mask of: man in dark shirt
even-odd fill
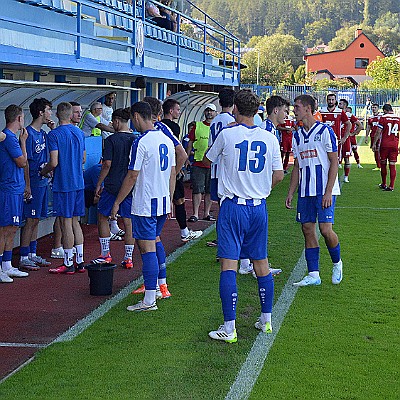
[[[185,206],[185,198],[183,178],[183,173],[180,172],[177,174],[175,190],[173,196],[173,201],[175,208],[175,215],[181,231],[181,239],[184,243],[202,236],[202,231],[198,230],[198,231],[189,230],[187,226],[187,222]],[[180,103],[174,99],[166,99],[162,105],[164,117],[161,121],[163,123],[170,129],[175,137],[179,140],[180,138],[180,126],[173,120],[179,118],[180,114]]]
[[[95,191],[95,196],[100,197],[98,208],[98,225],[99,237],[101,248],[101,255],[96,259],[91,261],[94,263],[110,263],[112,259],[110,252],[110,238],[111,234],[108,222],[108,218],[125,176],[127,174],[131,147],[136,136],[130,131],[128,125],[130,118],[130,111],[128,107],[127,109],[118,109],[112,113],[112,124],[115,130],[115,134],[108,137],[104,140],[103,161],[102,167]],[[119,214],[123,219],[125,227],[125,257],[121,264],[126,268],[133,268],[132,255],[134,247],[134,240],[132,236],[131,208],[132,204],[132,196],[130,193],[120,205]],[[104,180],[104,188],[101,187]]]

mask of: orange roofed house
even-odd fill
[[[362,31],[362,29],[357,29],[354,40],[348,45],[346,49],[328,52],[313,54],[308,54],[304,57],[306,64],[306,73],[316,73],[316,79],[328,78],[331,79],[345,77],[357,84],[369,78],[365,74],[366,67],[379,56],[383,58],[385,56],[367,36]]]

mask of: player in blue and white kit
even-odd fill
[[[22,210],[25,184],[23,168],[27,165],[26,142],[28,134],[24,126],[24,116],[22,108],[16,105],[10,105],[5,110],[6,127],[0,134],[0,202],[2,209],[0,216],[0,260],[1,264],[0,273],[0,283],[7,283],[13,282],[13,277],[25,277],[29,274],[12,267],[11,262],[13,245],[15,234],[22,219]],[[20,131],[19,142],[16,135],[19,130]]]
[[[214,118],[210,126],[210,133],[209,137],[208,146],[211,147],[221,130],[230,124],[235,122],[235,118],[232,113],[234,103],[233,103],[235,94],[234,90],[226,88],[221,90],[218,95],[220,105],[222,109],[220,113]],[[211,200],[214,201],[219,202],[218,191],[218,161],[211,164],[211,173],[210,192]]]
[[[173,142],[161,131],[154,129],[150,105],[143,101],[131,105],[131,119],[136,130],[143,133],[132,145],[130,162],[127,174],[120,189],[111,212],[111,218],[115,218],[120,204],[133,188],[132,197],[132,217],[133,235],[140,250],[143,264],[142,270],[145,288],[145,295],[143,300],[134,305],[127,307],[128,311],[148,311],[157,310],[156,299],[156,290],[159,273],[159,257],[157,243],[168,214],[170,210],[170,205],[176,179],[175,164],[175,151]]]
[[[28,132],[27,149],[28,164],[25,168],[25,192],[32,197],[30,202],[24,202],[23,214],[26,221],[21,233],[20,256],[19,268],[30,271],[39,269],[42,266],[46,267],[51,263],[36,254],[38,226],[40,218],[46,218],[47,214],[48,196],[47,192],[48,188],[48,178],[41,176],[40,171],[48,161],[47,140],[47,133],[41,128],[44,124],[48,125],[52,130],[56,124],[51,120],[52,114],[52,106],[51,102],[44,98],[35,98],[29,107],[32,118],[32,123],[26,128]]]
[[[337,138],[333,130],[325,124],[315,120],[313,115],[315,110],[315,101],[313,97],[308,95],[302,95],[295,98],[294,112],[298,121],[302,121],[302,126],[293,132],[293,140],[292,144],[295,160],[289,189],[285,204],[287,208],[292,208],[292,200],[295,192],[298,188],[297,219],[302,225],[302,229],[305,239],[305,256],[309,273],[300,281],[293,285],[298,286],[320,285],[321,281],[319,273],[319,252],[320,252],[316,230],[316,222],[318,218],[319,230],[324,238],[333,263],[332,284],[339,284],[342,279],[342,262],[340,254],[340,246],[338,236],[333,230],[335,201],[340,192],[337,174],[338,170],[337,153]]]
[[[238,258],[247,258],[252,259],[257,276],[261,308],[261,315],[254,327],[268,333],[272,332],[271,317],[274,288],[273,278],[268,266],[267,251],[268,229],[268,216],[266,206],[266,200],[272,188],[284,178],[279,144],[273,135],[254,125],[254,118],[259,106],[259,98],[253,93],[247,90],[241,90],[236,95],[234,101],[237,125],[224,128],[219,134],[202,161],[209,163],[218,161],[219,172],[218,187],[218,194],[221,200],[221,205],[217,227],[218,241],[218,254],[221,263],[220,286],[220,294],[225,323],[217,330],[209,333],[210,338],[231,343],[238,341],[235,327],[237,294],[236,275]]]
[[[275,135],[279,143],[281,143],[281,134],[277,127],[279,124],[283,124],[285,118],[287,118],[288,113],[290,104],[288,100],[285,99],[280,96],[272,96],[266,100],[266,106],[267,118],[260,127],[270,132]],[[285,112],[286,116],[284,117]]]
[[[159,121],[159,117],[161,116],[162,108],[161,101],[154,97],[147,96],[142,100],[150,105],[152,117],[152,121],[154,128],[163,132],[173,142],[175,150],[176,171],[180,171],[187,158],[186,153],[178,139],[173,134],[169,127],[165,124]],[[167,281],[166,254],[162,242],[158,236],[156,239],[156,249],[159,266],[159,272],[157,288],[157,297],[164,298],[168,298],[172,296],[168,288]],[[140,294],[145,292],[145,286],[143,285],[132,292],[134,294]]]
[[[42,170],[41,175],[45,176],[54,169],[53,186],[53,208],[55,213],[60,219],[64,252],[64,264],[56,268],[49,269],[50,273],[71,275],[77,272],[85,272],[83,256],[83,233],[78,218],[85,215],[84,190],[83,165],[86,158],[84,135],[82,130],[71,124],[72,107],[70,103],[62,102],[57,107],[57,116],[59,120],[59,126],[48,133],[48,145],[50,153],[50,160]],[[73,246],[76,250],[76,269],[73,265]]]

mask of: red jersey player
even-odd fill
[[[326,98],[327,103],[327,107],[320,110],[323,122],[332,128],[336,135],[338,139],[338,149],[339,161],[341,158],[341,147],[342,143],[346,140],[350,133],[351,123],[348,118],[344,110],[337,108],[336,93],[329,93]],[[342,133],[341,126],[342,122],[344,124],[345,128]]]
[[[352,112],[352,107],[346,107],[346,113],[351,122],[352,122],[352,126],[350,132],[350,136],[348,140],[350,140],[351,150],[352,153],[357,164],[357,168],[363,168],[361,164],[360,163],[360,158],[358,153],[358,149],[356,135],[361,131],[362,127],[361,123],[358,119]]]
[[[374,144],[374,139],[376,132],[378,128],[379,118],[380,120],[381,115],[379,112],[379,106],[377,103],[373,103],[371,107],[373,115],[367,120],[366,134],[365,143],[368,144],[369,138],[370,135],[371,141],[370,147],[372,148],[373,142]],[[373,169],[376,170],[380,170],[381,166],[380,162],[379,149],[379,139],[376,145],[377,150],[375,151],[374,152],[374,156],[376,164],[376,168]]]
[[[277,129],[281,132],[281,155],[283,163],[283,168],[285,175],[287,172],[290,154],[292,150],[292,130],[294,125],[294,121],[288,116],[285,120],[284,124],[277,125]]]
[[[396,177],[396,165],[399,148],[399,139],[400,117],[394,115],[392,107],[390,104],[384,104],[383,109],[384,115],[382,115],[379,121],[378,128],[375,134],[372,150],[375,151],[377,148],[377,143],[380,138],[380,149],[381,171],[382,183],[378,186],[385,191],[393,191]],[[390,185],[386,187],[387,169],[387,160],[389,161],[390,177]]]

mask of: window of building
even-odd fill
[[[356,58],[355,61],[355,68],[361,68],[366,69],[369,63],[369,59],[363,58]]]

